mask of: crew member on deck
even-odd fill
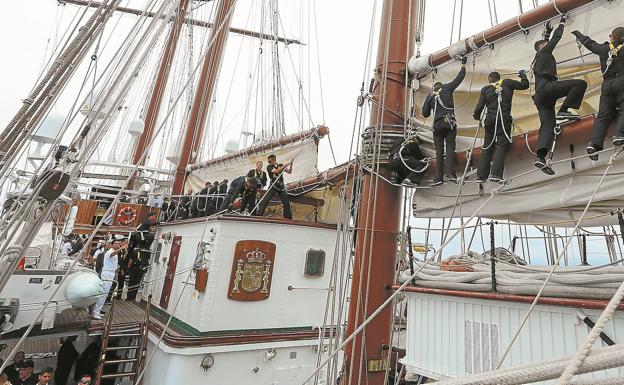
[[[456,163],[456,156],[455,152],[456,146],[457,125],[454,110],[454,105],[453,94],[456,88],[461,84],[465,77],[466,71],[465,65],[467,61],[467,57],[461,57],[461,68],[458,74],[452,82],[444,84],[438,81],[434,85],[433,92],[427,96],[422,107],[422,115],[427,119],[433,113],[433,133],[434,145],[436,153],[436,161],[437,169],[434,178],[433,187],[442,184],[445,171],[450,180],[455,181],[456,177],[455,167]],[[446,165],[445,162],[445,144],[446,146]]]
[[[34,361],[30,359],[23,362],[20,366],[17,381],[11,384],[20,385],[36,385],[38,381],[37,380],[37,376],[34,375]]]
[[[206,182],[204,188],[198,193],[199,197],[197,199],[197,204],[196,202],[197,209],[197,213],[198,217],[209,215],[206,213],[209,211],[208,206],[209,199],[208,197],[209,191],[212,186],[212,182]]]
[[[593,53],[599,56],[603,78],[598,114],[594,121],[591,139],[587,146],[587,152],[592,160],[598,160],[598,154],[592,155],[598,151],[602,150],[610,122],[616,119],[616,124],[613,139],[613,146],[624,146],[624,27],[618,27],[613,30],[609,36],[609,41],[601,44],[584,35],[579,31],[572,32],[580,43]]]
[[[525,72],[520,69],[519,74],[520,81],[509,79],[501,79],[499,72],[491,72],[488,77],[489,84],[481,89],[480,97],[474,111],[474,119],[480,121],[483,110],[486,108],[486,114],[484,122],[485,136],[479,162],[477,176],[477,182],[481,183],[488,179],[493,182],[499,182],[503,181],[505,158],[512,142],[511,134],[513,122],[511,112],[513,95],[515,90],[525,90],[529,88],[529,82]],[[490,171],[490,164],[494,156],[494,162]]]
[[[535,78],[535,93],[533,97],[534,103],[537,108],[540,121],[540,126],[536,151],[537,155],[534,165],[549,175],[554,175],[553,171],[547,166],[546,157],[552,145],[556,123],[556,120],[564,121],[577,119],[579,115],[569,109],[578,109],[581,105],[587,85],[585,81],[580,79],[558,80],[556,61],[553,51],[563,35],[564,25],[567,17],[565,13],[561,18],[558,26],[554,31],[550,40],[546,39],[537,41],[534,45],[536,53],[532,66]],[[555,114],[555,106],[557,99],[565,98],[557,114]]]
[[[270,202],[274,194],[278,194],[282,202],[284,219],[292,219],[292,216],[290,204],[286,189],[284,184],[283,175],[284,172],[289,174],[292,173],[293,160],[292,158],[288,164],[278,164],[275,155],[271,154],[268,158],[267,172],[270,179],[269,187],[260,202],[257,214],[262,217],[266,208]]]
[[[224,200],[228,190],[228,179],[225,179],[219,184],[218,189],[218,193],[219,197],[217,197],[215,204],[218,213],[220,211],[219,209],[221,206]]]
[[[17,383],[19,376],[19,370],[21,366],[25,360],[25,351],[19,351],[15,353],[13,359],[13,363],[5,368],[3,372],[6,374],[10,382],[13,384]]]
[[[266,185],[267,181],[267,176],[266,172],[262,169],[263,167],[263,162],[259,160],[256,164],[256,168],[250,170],[247,174],[247,178],[254,178],[257,182],[255,190],[250,197],[250,203],[252,207],[250,214],[255,215],[256,208],[256,204],[257,190],[262,188]]]
[[[223,211],[230,210],[235,200],[239,197],[241,198],[240,214],[246,211],[250,212],[254,207],[251,203],[253,197],[253,202],[255,202],[255,196],[257,188],[257,180],[252,177],[240,176],[232,181],[226,197],[218,211]]]
[[[181,219],[186,219],[190,216],[193,197],[193,193],[192,189],[189,189],[186,195],[181,198],[179,203],[178,210],[178,218]]]
[[[110,244],[110,249],[103,255],[103,266],[101,276],[103,283],[103,291],[98,297],[92,309],[91,315],[94,319],[98,320],[102,319],[102,315],[101,311],[106,300],[108,294],[116,277],[116,273],[118,266],[118,255],[126,250],[128,246],[127,240],[123,242],[119,239],[113,239]]]
[[[397,139],[393,144],[390,151],[390,160],[387,167],[391,170],[390,182],[394,184],[400,184],[402,183],[418,185],[421,181],[428,166],[425,156],[420,148],[421,140],[417,137],[405,141],[402,139]]]
[[[207,202],[207,206],[205,215],[209,216],[212,215],[218,211],[217,201],[218,201],[216,196],[219,192],[219,183],[218,181],[214,181],[208,191],[209,198],[208,198]]]

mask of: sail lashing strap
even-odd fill
[[[529,29],[522,26],[520,18],[521,15],[518,15],[516,18],[517,24],[521,32],[526,36],[530,33],[530,30]]]

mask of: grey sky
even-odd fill
[[[320,67],[324,99],[325,120],[322,119],[318,90],[311,93],[310,107],[315,123],[324,123],[330,127],[332,140],[338,163],[346,161],[352,132],[356,98],[365,72],[369,73],[370,68],[364,68],[373,7],[377,3],[377,18],[372,25],[378,29],[382,0],[316,0]],[[5,16],[0,26],[1,46],[5,58],[0,63],[0,83],[2,87],[0,94],[0,125],[4,126],[19,107],[22,99],[27,95],[41,69],[45,55],[52,47],[50,40],[61,31],[55,32],[58,18],[64,14],[66,22],[76,9],[73,5],[59,6],[56,0],[38,0],[34,1],[4,1],[0,3],[0,13]],[[454,0],[429,0],[427,4],[425,39],[422,48],[424,54],[449,45]],[[476,33],[490,26],[490,18],[486,0],[466,0],[463,14],[462,37]],[[281,1],[281,8],[288,37],[297,37],[316,50],[315,39],[307,40],[308,36],[298,36],[296,16],[294,21],[287,21],[292,14],[286,1]],[[498,0],[497,7],[499,22],[518,14],[517,2]],[[321,170],[333,166],[327,140],[321,142],[319,164]],[[244,26],[242,11],[237,10],[237,16],[234,21],[235,26]],[[306,79],[312,88],[318,88],[317,73]],[[459,27],[459,10],[457,10],[456,25],[454,29],[456,37]],[[229,43],[229,49],[241,39],[232,38]],[[130,5],[140,4],[145,0],[131,0]],[[530,8],[532,1],[523,1],[525,9]],[[377,36],[374,32],[374,45],[376,50]],[[424,233],[420,233],[418,238],[424,241]],[[437,242],[438,236],[432,236],[433,243]],[[239,7],[245,7],[245,3],[241,0]],[[314,62],[313,70],[318,71]],[[301,0],[306,2],[315,0]]]

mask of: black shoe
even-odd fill
[[[624,137],[616,136],[614,136],[612,141],[613,145],[617,147],[620,146],[624,145]]]
[[[544,158],[538,157],[537,157],[534,162],[534,166],[540,169],[542,169],[547,166],[546,160]]]
[[[565,120],[575,120],[579,118],[580,116],[578,113],[569,111],[559,111],[556,115],[556,119]]]
[[[438,181],[434,181],[431,185],[433,187],[438,186],[443,184],[443,180],[436,180]]]
[[[407,186],[415,186],[415,183],[410,180],[409,178],[405,178],[402,182],[402,185]]]
[[[597,161],[599,157],[599,154],[596,153],[599,151],[591,142],[589,143],[588,144],[586,150],[589,157],[592,161]]]

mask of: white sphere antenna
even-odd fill
[[[143,120],[139,119],[135,119],[130,122],[128,128],[128,132],[133,136],[138,136],[142,134],[143,133],[145,124]]]

